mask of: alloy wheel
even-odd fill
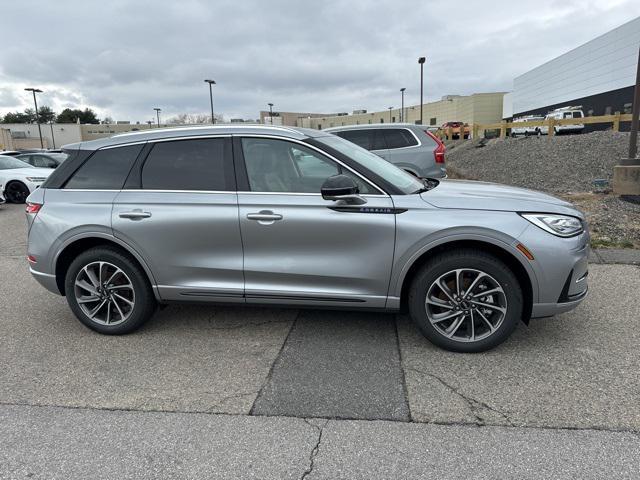
[[[135,304],[135,291],[131,280],[123,270],[113,264],[102,261],[98,261],[87,264],[79,271],[76,277],[74,287],[75,300],[82,311],[91,321],[104,325],[117,325],[127,320],[132,314]]]
[[[505,292],[499,282],[487,273],[476,269],[456,269],[447,272],[436,279],[427,290],[425,305],[428,319],[437,332],[447,338],[462,342],[474,342],[479,341],[493,334],[504,321],[507,311],[507,301]]]

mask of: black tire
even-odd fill
[[[460,249],[435,256],[422,266],[415,276],[410,287],[408,302],[410,315],[427,339],[436,345],[444,349],[456,352],[472,353],[485,351],[495,347],[503,342],[512,334],[521,318],[523,307],[523,299],[522,290],[516,277],[509,267],[496,257],[481,250],[473,249]],[[448,338],[432,324],[428,317],[425,301],[430,287],[438,278],[455,269],[474,269],[486,273],[495,279],[503,289],[506,300],[506,311],[502,321],[493,333],[476,341],[468,342]]]
[[[78,319],[86,326],[101,333],[116,335],[129,333],[137,329],[153,315],[157,307],[157,303],[150,284],[146,275],[135,259],[115,247],[104,246],[90,249],[80,254],[70,265],[65,276],[65,293],[69,306]],[[95,262],[107,262],[123,271],[133,287],[134,297],[134,305],[127,313],[128,317],[120,323],[113,325],[99,323],[91,319],[81,308],[76,297],[75,282],[80,271],[86,266]]]
[[[20,204],[25,202],[30,193],[28,187],[23,183],[19,181],[11,181],[5,186],[5,190],[4,195],[8,203],[13,203]]]

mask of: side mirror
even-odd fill
[[[367,200],[359,196],[359,189],[354,180],[347,175],[339,174],[330,177],[326,179],[321,188],[321,192],[323,199],[327,200],[340,201],[347,204],[363,205]]]

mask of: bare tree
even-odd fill
[[[193,114],[183,113],[175,116],[171,118],[166,122],[169,124],[207,124],[211,122],[210,115],[204,114]],[[215,119],[216,123],[220,123],[224,122],[223,116],[215,113]]]

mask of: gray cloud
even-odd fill
[[[407,104],[418,102],[419,74],[416,57],[426,54],[425,93],[430,101],[446,94],[509,90],[514,77],[640,14],[640,5],[635,0],[619,0],[606,2],[543,0],[481,2],[407,1],[330,0],[312,3],[292,0],[260,1],[115,1],[105,2],[73,0],[62,2],[24,0],[4,9],[3,34],[14,40],[0,50],[0,113],[30,106],[30,99],[22,89],[31,84],[46,90],[41,101],[56,108],[90,106],[117,119],[150,120],[155,106],[162,107],[164,117],[183,112],[208,112],[208,90],[203,78],[213,77],[218,83],[214,88],[215,110],[229,117],[257,118],[258,111],[272,101],[278,110],[332,112],[357,108],[380,109],[399,104],[399,87],[407,87]]]

